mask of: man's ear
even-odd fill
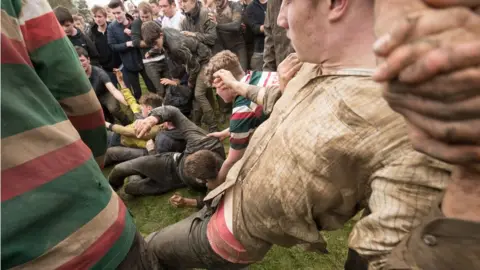
[[[328,17],[329,21],[336,21],[342,18],[342,16],[346,13],[348,4],[348,0],[331,0],[330,3],[330,9]]]

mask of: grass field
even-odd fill
[[[348,236],[354,223],[350,222],[341,230],[330,232],[322,233],[327,241],[328,245],[329,254],[325,255],[321,255],[304,251],[296,247],[288,249],[275,246],[270,251],[262,262],[250,266],[249,269],[261,270],[280,269],[311,269],[332,270],[343,269],[343,265],[346,257]],[[181,209],[175,208],[168,203],[168,199],[175,193],[173,192],[160,196],[128,198],[122,196],[130,211],[133,215],[137,226],[140,232],[145,235],[178,221],[186,217],[196,210],[190,209]],[[185,196],[195,196],[197,193],[185,189],[175,191]],[[106,168],[103,173],[107,176],[111,168]],[[226,144],[226,150],[228,150],[228,144]]]

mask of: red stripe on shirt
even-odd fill
[[[248,144],[250,137],[251,136],[247,136],[247,137],[239,139],[237,138],[230,137],[230,143],[233,144],[239,145],[244,144]]]
[[[49,12],[40,16],[27,21],[26,21],[24,25],[21,25],[21,29],[23,34],[28,51],[31,52],[55,40],[62,39],[65,35],[63,30],[57,20],[53,12]]]
[[[17,40],[9,39],[6,35],[2,33],[1,36],[1,64],[20,64],[27,65],[31,67],[33,66],[31,62],[26,49],[23,42]]]
[[[270,78],[272,73],[270,72],[268,72],[268,74],[263,86],[264,87],[266,87],[268,85],[269,79]]]
[[[106,124],[101,110],[97,111],[89,114],[77,116],[68,116],[69,119],[77,130],[91,130],[99,127]]]
[[[259,118],[263,116],[263,106],[261,105],[257,105],[257,106],[254,111],[254,114],[256,118]]]
[[[75,142],[64,147],[34,159],[23,164],[6,170],[1,173],[2,178],[1,201],[6,201],[14,197],[32,190],[57,178],[67,173],[77,167],[83,164],[92,157],[92,153],[88,147],[80,139]],[[27,145],[29,142],[21,142]]]
[[[250,71],[248,71],[247,76],[245,79],[245,82],[248,83],[250,81],[252,74]]]
[[[80,255],[59,267],[58,270],[83,269],[89,269],[94,265],[104,256],[120,237],[125,227],[125,222],[126,208],[122,201],[118,200],[119,207],[119,211],[118,216],[116,220],[109,229],[102,234],[91,246]]]
[[[239,120],[246,119],[250,118],[255,117],[255,113],[253,112],[242,112],[238,113],[233,113],[231,116],[230,120]]]

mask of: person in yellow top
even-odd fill
[[[153,140],[160,131],[163,130],[163,125],[157,125],[148,133],[141,137],[136,136],[134,127],[134,123],[125,126],[118,124],[114,124],[108,122],[104,123],[109,131],[109,146],[105,158],[105,167],[116,163],[121,162],[145,155],[154,150],[154,146]],[[163,105],[163,98],[158,95],[151,93],[146,94],[141,97],[138,104],[128,88],[126,86],[121,71],[115,70],[116,75],[124,98],[134,115],[136,120],[147,117],[152,109]]]

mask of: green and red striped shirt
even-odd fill
[[[263,107],[239,95],[234,101],[232,113],[230,120],[230,147],[236,150],[240,150],[244,149],[248,146],[249,140],[255,129],[267,118],[263,111]],[[248,71],[244,78],[241,81],[249,84],[264,87],[278,84],[278,77],[276,72]]]
[[[1,262],[4,269],[115,269],[130,250],[136,230],[135,226],[125,206],[104,177],[96,160],[102,161],[106,148],[106,133],[101,107],[81,66],[74,50],[64,33],[46,0],[1,0],[1,80],[2,84],[1,131],[2,144],[1,179],[1,209],[2,213],[1,234]]]

